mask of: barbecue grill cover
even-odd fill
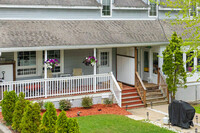
[[[187,129],[191,127],[189,126],[193,126],[193,121],[192,121],[194,117],[195,113],[195,109],[189,104],[187,102],[174,100],[170,105],[169,103],[169,109],[168,107],[169,113],[169,120],[173,127],[174,126],[177,126]]]

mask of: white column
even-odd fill
[[[47,65],[45,63],[44,74],[44,79],[47,79]],[[47,98],[47,82],[45,80],[45,98]],[[44,59],[46,62],[47,58],[47,50],[45,50],[45,56],[44,54],[45,59]]]
[[[93,83],[94,93],[96,93],[96,79],[95,74],[96,76],[96,69],[97,71],[96,67],[97,65],[96,64],[98,63],[95,63],[94,68],[94,79]],[[96,48],[94,48],[94,57],[97,58],[96,55]]]
[[[152,81],[153,67],[153,53],[151,48],[149,51],[149,77],[151,83]]]
[[[183,57],[184,67],[186,71],[186,53],[183,53]]]
[[[0,58],[2,54],[0,51]]]

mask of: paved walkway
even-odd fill
[[[174,126],[164,125],[163,122],[163,116],[164,118],[167,114],[168,116],[168,105],[161,105],[157,106],[153,106],[152,110],[151,108],[143,108],[128,110],[134,115],[128,116],[131,118],[137,120],[147,119],[147,111],[149,114],[149,120],[154,123],[157,123],[155,124],[160,125],[164,127],[168,127],[169,128],[177,131],[183,133],[195,133],[195,129],[197,128],[198,132],[200,132],[200,114],[198,114],[196,114],[193,121],[195,125],[196,126],[189,128],[191,129],[182,129],[178,127]],[[198,115],[199,120],[198,122],[199,124],[197,124],[196,119],[195,120],[196,116],[197,115]]]

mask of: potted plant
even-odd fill
[[[47,67],[47,74],[48,76],[46,77],[51,78],[52,76],[52,71],[54,70],[55,66],[57,66],[59,62],[57,59],[47,59],[44,63]]]
[[[93,66],[97,63],[97,59],[93,56],[88,56],[90,57],[86,57],[86,58],[83,62],[86,66],[90,66],[89,65]]]

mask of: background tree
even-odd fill
[[[57,114],[56,110],[53,103],[49,103],[47,107],[47,110],[44,114],[42,119],[42,123],[40,127],[40,132],[43,133],[55,133],[56,126]]]
[[[182,44],[183,42],[180,36],[179,38],[176,33],[174,33],[171,38],[170,43],[163,52],[163,58],[164,62],[162,68],[164,69],[162,69],[166,76],[166,81],[168,85],[169,93],[170,91],[172,95],[172,99],[174,99],[176,94],[178,86],[179,87],[186,87],[185,85],[187,77],[186,72],[184,66],[183,57],[183,53],[181,49]]]
[[[13,117],[12,121],[13,121],[12,127],[13,129],[18,131],[19,133],[21,130],[20,125],[22,117],[23,117],[24,110],[26,106],[26,100],[24,99],[25,97],[24,93],[21,92],[19,95],[18,99],[15,105],[14,114],[13,112]]]
[[[15,104],[17,99],[17,96],[15,92],[14,91],[10,91],[10,92],[5,91],[4,93],[4,97],[1,103],[2,109],[2,114],[4,118],[5,122],[6,120],[7,125],[11,125],[12,123],[13,113],[15,108]]]

